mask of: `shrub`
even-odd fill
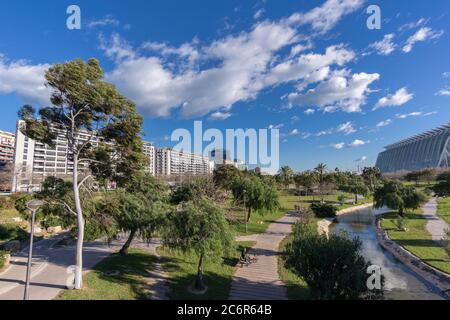
[[[400,216],[395,220],[394,219],[394,224],[395,224],[399,232],[400,231],[405,231],[407,230],[406,225],[407,227],[407,218]]]
[[[336,217],[337,209],[336,207],[330,204],[322,203],[314,203],[310,206],[315,215],[319,218],[331,218]]]
[[[49,216],[45,218],[46,219],[40,222],[40,223],[43,228],[47,229],[51,227],[62,226],[66,226],[65,220],[64,222],[63,219],[57,216]]]
[[[8,253],[8,252],[1,250],[0,251],[0,270],[5,266],[6,260]]]
[[[8,241],[11,240],[19,240],[21,241],[27,238],[28,235],[27,232],[20,227],[16,225],[12,224],[6,224],[4,225],[0,225],[0,240]]]
[[[292,242],[287,245],[284,257],[287,267],[299,276],[303,278],[308,285],[313,299],[328,300],[380,299],[383,294],[382,287],[377,290],[369,290],[367,285],[368,275],[367,271],[371,263],[365,260],[361,253],[362,243],[358,238],[350,239],[343,235],[337,235],[333,234],[328,237],[324,235],[319,235],[314,229],[307,225],[303,224],[297,224],[294,228],[293,238]],[[381,278],[381,286],[383,286],[383,278]]]

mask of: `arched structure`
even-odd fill
[[[380,153],[377,160],[376,165],[382,173],[392,173],[406,171],[415,171],[430,168],[446,168],[450,167],[450,123],[441,127],[435,129],[398,142],[385,147],[386,150]]]

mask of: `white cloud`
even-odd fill
[[[299,130],[297,129],[293,129],[289,134],[289,136],[295,136],[300,134]]]
[[[211,120],[225,120],[232,116],[232,114],[227,112],[222,112],[218,111],[211,114],[209,118]]]
[[[345,145],[345,143],[341,142],[343,143],[340,143],[332,144],[331,147],[337,150],[343,149]]]
[[[344,16],[353,12],[361,7],[365,0],[327,0],[323,5],[315,8],[306,13],[297,13],[291,16],[288,20],[299,25],[310,24],[313,30],[320,33],[324,33],[332,29],[342,18]]]
[[[352,133],[356,132],[356,129],[354,129],[352,122],[347,122],[339,125],[336,130],[337,133],[344,133],[347,135],[351,134]]]
[[[396,114],[396,117],[399,119],[405,119],[411,117],[415,117],[424,116],[422,117],[430,116],[438,113],[434,111],[432,112],[425,113],[421,112],[413,112],[405,114]]]
[[[436,93],[436,95],[441,96],[450,96],[450,90],[449,88],[446,88],[442,89]]]
[[[357,139],[355,140],[349,144],[349,147],[357,147],[362,146],[368,143],[369,142],[364,141],[364,140]]]
[[[444,32],[442,30],[440,31],[435,31],[428,27],[422,27],[413,35],[408,38],[404,47],[403,48],[403,52],[408,53],[412,51],[413,47],[417,42],[421,42],[432,39],[436,39],[440,37],[441,37]]]
[[[382,121],[377,124],[376,127],[379,128],[387,126],[391,124],[392,122],[392,120],[391,119],[387,119],[387,120]]]
[[[345,72],[337,72],[328,79],[318,84],[315,88],[311,89],[304,93],[293,93],[288,96],[289,102],[294,105],[303,106],[317,106],[324,108],[328,111],[334,111],[340,109],[346,112],[360,112],[362,107],[366,102],[366,95],[370,92],[369,85],[373,82],[379,79],[380,75],[376,73],[374,74],[361,73],[350,75]]]
[[[269,131],[270,130],[275,129],[280,129],[284,127],[284,124],[272,125],[272,124],[268,126]]]
[[[160,53],[149,57],[140,56],[132,50],[127,42],[114,35],[110,44],[103,43],[103,47],[107,55],[116,61],[116,68],[105,75],[107,80],[113,82],[122,92],[133,100],[144,113],[154,116],[169,116],[174,109],[181,108],[183,116],[190,117],[200,116],[225,108],[231,108],[236,102],[254,100],[262,90],[288,82],[303,80],[308,82],[321,80],[328,72],[328,67],[333,64],[342,65],[354,58],[354,53],[341,45],[328,47],[323,54],[306,54],[293,58],[288,58],[277,63],[276,54],[279,50],[294,43],[297,35],[295,30],[285,25],[265,21],[256,25],[251,32],[219,39],[207,46],[200,47],[195,43],[183,45],[186,53],[180,60],[181,48],[171,48],[164,44],[146,43],[143,49],[150,49]],[[217,62],[214,67],[200,68],[209,60]],[[170,54],[177,55],[175,64],[165,57]],[[186,64],[182,65],[183,57],[187,58]],[[200,59],[203,65],[195,62]]]
[[[411,22],[403,25],[398,28],[398,31],[401,32],[407,30],[413,29],[425,24],[428,21],[424,18],[420,18],[419,20],[415,22]]]
[[[384,36],[383,40],[378,41],[371,44],[370,47],[374,49],[381,55],[388,55],[395,51],[397,45],[393,42],[394,34],[388,34]]]
[[[446,78],[450,78],[450,71],[446,71],[448,72],[443,72],[442,75],[442,77],[446,79]]]
[[[33,65],[28,62],[23,60],[13,61],[8,61],[0,54],[0,94],[10,94],[15,93],[22,98],[28,103],[38,103],[42,104],[49,103],[50,95],[50,90],[45,87],[45,72],[50,68],[50,64],[41,64]]]
[[[116,26],[120,25],[120,22],[112,16],[110,15],[107,16],[101,19],[91,21],[87,23],[87,26],[90,28],[100,27],[107,26]]]
[[[395,106],[399,106],[403,105],[412,99],[413,99],[413,94],[408,92],[407,88],[404,87],[400,89],[394,94],[389,95],[380,99],[379,100],[373,109],[374,110],[381,108]]]
[[[311,108],[309,108],[305,110],[304,113],[304,114],[309,115],[311,115],[315,113],[315,110]]]
[[[264,9],[260,9],[256,11],[253,17],[254,19],[258,19],[262,17],[265,11]]]
[[[367,156],[363,156],[360,158],[355,160],[355,162],[363,162],[367,160],[369,158]]]

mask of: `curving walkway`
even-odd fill
[[[447,232],[450,228],[450,227],[446,221],[440,218],[437,214],[437,208],[438,206],[436,198],[433,198],[422,207],[424,216],[428,221],[426,227],[427,231],[431,234],[432,240],[438,242],[442,241],[445,237]]]
[[[257,235],[254,239],[256,242],[250,253],[258,258],[258,262],[252,264],[248,267],[238,268],[233,279],[230,292],[230,300],[287,300],[287,295],[286,288],[279,278],[278,271],[278,248],[281,241],[292,232],[292,225],[298,220],[293,214],[289,214],[270,225],[265,233]]]

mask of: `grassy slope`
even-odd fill
[[[152,269],[157,258],[143,250],[135,249],[130,249],[129,255],[125,257],[115,254],[106,258],[96,265],[93,270],[86,275],[84,279],[84,283],[85,287],[81,290],[64,291],[57,299],[64,300],[126,300],[149,299],[147,279],[148,271]],[[110,272],[112,271],[121,271],[118,275],[105,276],[105,272]]]
[[[450,273],[450,261],[447,254],[444,249],[431,240],[431,236],[426,229],[427,220],[423,216],[420,209],[414,212],[407,214],[408,219],[407,224],[408,231],[398,231],[395,225],[396,213],[390,213],[385,215],[382,220],[382,227],[387,231],[390,238],[421,259],[428,264],[436,268],[445,272]]]
[[[252,242],[238,242],[236,251],[228,257],[218,261],[212,261],[207,258],[204,262],[204,280],[208,288],[207,292],[202,295],[195,295],[189,292],[187,288],[194,282],[197,272],[198,257],[194,254],[187,254],[163,248],[158,248],[158,253],[162,256],[164,265],[168,273],[169,277],[168,281],[170,288],[169,298],[174,299],[186,299],[190,300],[201,299],[228,299],[231,286],[232,278],[236,270],[236,265],[238,262],[238,258],[243,246],[247,247],[251,247],[256,243]]]
[[[448,198],[439,198],[438,201],[438,215],[443,219],[449,224],[450,224],[450,197],[446,197]]]

